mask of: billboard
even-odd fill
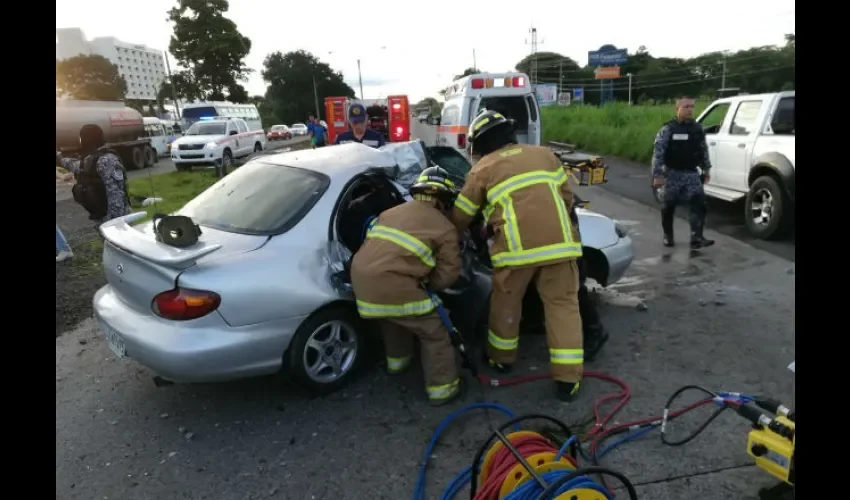
[[[539,106],[548,106],[557,103],[558,97],[558,88],[557,84],[539,84],[534,88]]]
[[[583,87],[573,88],[573,100],[576,101],[583,101],[584,94],[584,90]]]
[[[568,92],[563,92],[558,95],[558,104],[562,106],[569,106],[571,102],[571,94]]]
[[[603,80],[620,78],[621,75],[619,66],[600,66],[594,70],[595,75],[595,79],[599,80]]]
[[[593,66],[611,66],[625,64],[628,60],[628,54],[627,49],[617,48],[612,45],[604,45],[595,51],[589,51],[588,56],[588,65]]]

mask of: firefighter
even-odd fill
[[[578,392],[583,367],[582,328],[578,302],[579,272],[576,260],[583,255],[577,229],[568,216],[573,199],[567,175],[561,164],[551,151],[542,147],[517,144],[514,121],[497,112],[485,110],[472,121],[467,136],[471,156],[482,157],[470,171],[464,186],[453,206],[452,219],[459,230],[464,230],[482,210],[484,219],[492,228],[493,235],[489,249],[493,268],[493,290],[491,301],[486,362],[499,372],[507,373],[516,359],[522,303],[527,287],[534,283],[544,306],[545,324],[552,376],[556,382],[557,396],[564,401],[572,401]]]
[[[409,368],[414,350],[413,335],[419,338],[427,393],[430,403],[435,406],[446,404],[460,397],[463,389],[449,335],[423,285],[435,291],[451,286],[460,275],[461,265],[458,233],[445,214],[454,200],[455,188],[446,171],[438,167],[431,167],[424,170],[410,190],[414,200],[386,210],[368,224],[365,241],[352,260],[351,275],[358,311],[365,319],[379,319],[384,342],[388,374],[401,374]]]

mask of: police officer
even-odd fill
[[[129,199],[127,185],[126,171],[118,155],[114,150],[104,147],[105,141],[102,129],[95,127],[84,127],[80,134],[80,149],[82,160],[63,158],[58,152],[56,157],[57,165],[73,173],[76,178],[76,183],[72,189],[73,198],[89,212],[89,218],[99,224],[130,213]]]
[[[482,156],[469,173],[466,182],[453,207],[452,218],[459,230],[465,229],[482,209],[486,222],[492,227],[493,235],[489,249],[494,269],[486,360],[490,366],[501,372],[508,372],[516,359],[523,297],[529,285],[535,284],[543,304],[552,376],[555,380],[559,399],[570,402],[578,392],[583,367],[582,328],[578,302],[579,273],[576,261],[583,254],[578,232],[568,215],[572,204],[572,195],[566,173],[560,162],[549,149],[537,146],[517,145],[515,123],[497,112],[485,110],[472,121],[467,134],[471,156]]]
[[[367,127],[367,117],[366,108],[361,104],[355,103],[350,106],[348,113],[350,128],[351,129],[338,135],[334,144],[339,144],[353,142],[361,143],[378,149],[386,143],[383,135]]]
[[[655,137],[653,164],[653,186],[659,188],[663,186],[662,212],[663,244],[669,248],[675,245],[673,227],[675,209],[678,204],[686,202],[690,205],[689,222],[691,231],[690,244],[693,250],[713,245],[714,241],[703,236],[707,207],[703,184],[709,182],[711,166],[709,152],[704,131],[701,125],[693,121],[694,99],[683,97],[676,102],[676,118],[663,125]],[[702,176],[697,169],[698,165],[702,170]]]
[[[412,333],[420,340],[427,395],[432,406],[442,405],[460,397],[463,388],[458,372],[449,333],[435,310],[435,306],[422,287],[424,281],[431,290],[440,290],[453,284],[459,276],[461,266],[458,233],[444,213],[451,205],[455,192],[454,186],[446,171],[438,167],[431,167],[424,170],[410,190],[414,200],[384,211],[370,223],[365,241],[355,255],[351,265],[351,277],[359,313],[365,319],[380,319],[389,374],[400,374],[409,368],[414,350]]]

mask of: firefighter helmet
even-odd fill
[[[411,186],[410,191],[411,195],[420,195],[433,196],[439,200],[447,204],[453,203],[456,190],[454,183],[449,177],[448,172],[439,166],[433,166],[422,171],[415,183]]]
[[[475,153],[475,142],[494,129],[506,126],[515,127],[515,121],[504,117],[501,113],[484,109],[473,120],[469,127],[467,137],[470,153]]]

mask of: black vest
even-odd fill
[[[698,165],[702,162],[701,155],[702,143],[704,139],[704,132],[701,125],[693,121],[681,122],[675,119],[665,124],[671,132],[664,157],[664,165],[667,169],[679,171],[695,171]]]

